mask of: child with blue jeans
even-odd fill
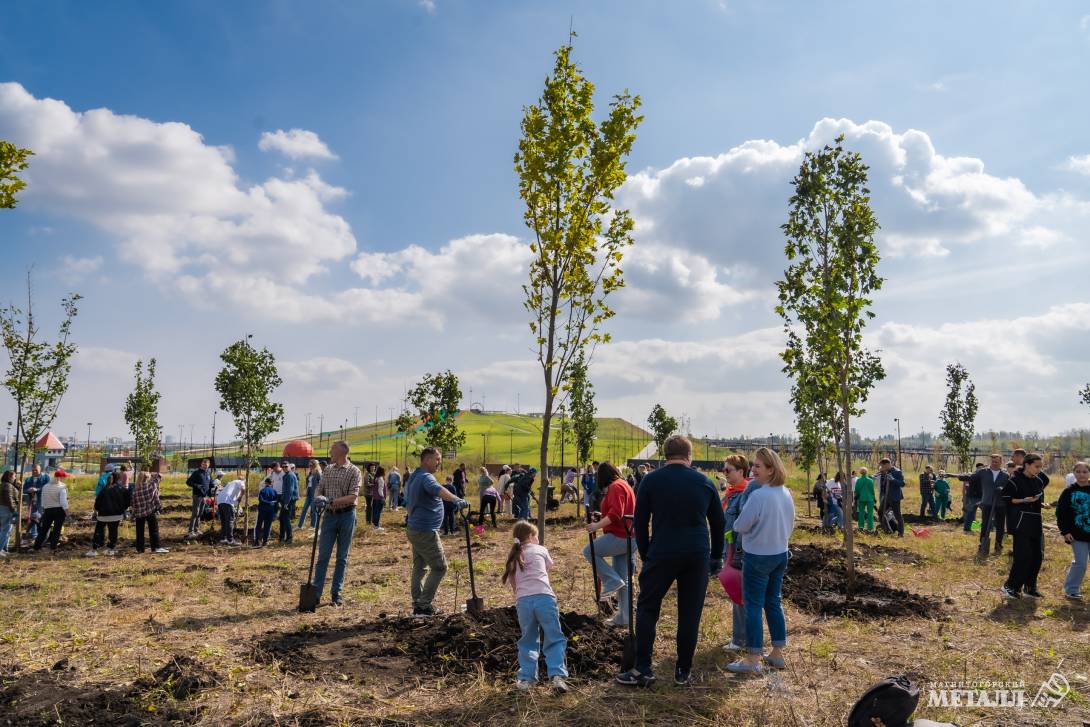
[[[554,564],[546,548],[537,543],[537,527],[526,521],[518,521],[513,528],[514,542],[506,562],[501,582],[511,586],[516,598],[516,608],[522,635],[518,642],[519,668],[516,686],[520,691],[528,691],[537,680],[539,655],[544,651],[550,684],[555,690],[567,692],[569,688],[565,680],[568,675],[565,663],[566,639],[561,629],[556,596],[549,583],[548,570]]]
[[[273,487],[271,478],[266,478],[263,486],[259,493],[258,514],[254,532],[254,547],[261,547],[267,544],[273,521],[277,518],[280,502],[280,496]]]

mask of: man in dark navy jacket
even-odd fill
[[[677,435],[667,439],[663,447],[667,465],[644,475],[637,493],[634,520],[636,544],[643,564],[639,576],[640,587],[636,611],[636,661],[634,669],[617,675],[617,681],[624,685],[648,686],[654,681],[651,660],[662,601],[676,580],[678,614],[676,684],[683,685],[689,682],[709,576],[718,573],[723,564],[725,521],[718,493],[706,476],[691,468],[692,446],[687,438]]]

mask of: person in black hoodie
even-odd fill
[[[1064,585],[1065,595],[1069,600],[1082,600],[1081,588],[1090,555],[1090,464],[1078,461],[1072,469],[1076,480],[1062,492],[1057,502],[1056,513],[1058,528],[1066,543],[1072,547],[1073,559],[1068,569]]]
[[[1023,592],[1034,599],[1043,596],[1037,589],[1037,580],[1043,558],[1043,532],[1041,511],[1044,494],[1044,481],[1038,477],[1044,464],[1040,454],[1026,454],[1022,465],[1003,487],[1002,496],[1007,505],[1014,542],[1013,558],[1008,578],[1001,591],[1009,598],[1020,598]]]
[[[92,548],[86,555],[92,557],[97,556],[97,551],[104,545],[104,535],[107,528],[109,533],[107,555],[115,555],[118,537],[118,526],[131,502],[131,491],[117,480],[113,480],[96,498],[94,504],[96,515],[95,529],[92,542]]]

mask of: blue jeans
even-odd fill
[[[628,618],[630,590],[627,582],[628,570],[627,543],[625,539],[608,533],[599,532],[594,543],[594,551],[597,563],[597,573],[602,582],[602,592],[607,593],[616,591],[618,595],[618,612],[615,622],[621,625],[628,625]],[[583,556],[589,564],[591,560],[590,543],[583,550]],[[637,554],[634,541],[632,547],[633,557]],[[612,565],[607,564],[606,557],[611,557]]]
[[[1076,540],[1070,544],[1073,552],[1073,559],[1069,567],[1064,584],[1065,594],[1070,595],[1081,593],[1081,588],[1090,558],[1090,543]]]
[[[744,599],[742,604],[737,604],[731,601],[732,611],[732,643],[739,646],[746,646],[747,642],[747,629],[746,625],[747,615]]]
[[[391,508],[395,509],[399,507],[400,497],[400,485],[391,484],[389,487],[389,495],[388,500],[391,504]]]
[[[267,543],[271,530],[272,523],[276,519],[277,515],[276,510],[265,510],[259,507],[254,530],[254,544],[263,544]]]
[[[297,527],[302,528],[308,512],[310,512],[310,527],[313,528],[316,526],[317,518],[317,510],[313,505],[313,492],[308,492],[301,512]]]
[[[320,595],[323,590],[328,566],[334,544],[337,546],[336,560],[331,587],[331,594],[334,599],[338,598],[343,587],[349,552],[356,523],[356,511],[354,507],[336,514],[331,510],[326,511],[321,527],[317,561],[315,566],[314,583]]]
[[[763,634],[762,613],[767,619],[772,646],[786,646],[786,623],[781,600],[782,583],[788,561],[788,552],[777,555],[756,555],[747,552],[743,554],[743,594],[746,612],[746,624],[747,650],[751,653],[763,653]]]
[[[4,506],[0,506],[0,551],[7,551],[10,537],[16,515],[14,510]]]
[[[530,501],[528,497],[525,498],[516,498],[512,500],[512,514],[515,519],[530,519]]]
[[[23,537],[30,540],[35,540],[38,533],[41,518],[36,508],[35,497],[28,495],[23,495],[24,505],[23,513],[26,517],[26,513],[30,513],[29,522]]]
[[[546,593],[518,598],[516,605],[518,619],[521,629],[521,637],[517,642],[519,663],[518,680],[533,682],[537,681],[539,655],[544,652],[549,677],[558,676],[567,677],[568,673],[565,663],[565,656],[567,639],[562,632],[556,598]],[[544,643],[541,639],[542,631],[544,635]]]
[[[839,505],[831,498],[826,504],[825,527],[843,527],[843,511]]]

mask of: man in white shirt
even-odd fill
[[[272,486],[278,496],[283,494],[283,479],[285,473],[280,462],[275,462],[272,470],[269,476],[272,481]]]
[[[236,545],[240,543],[234,539],[233,534],[236,508],[245,489],[245,483],[240,479],[235,479],[219,490],[216,496],[217,509],[221,525],[221,535],[220,544]]]

